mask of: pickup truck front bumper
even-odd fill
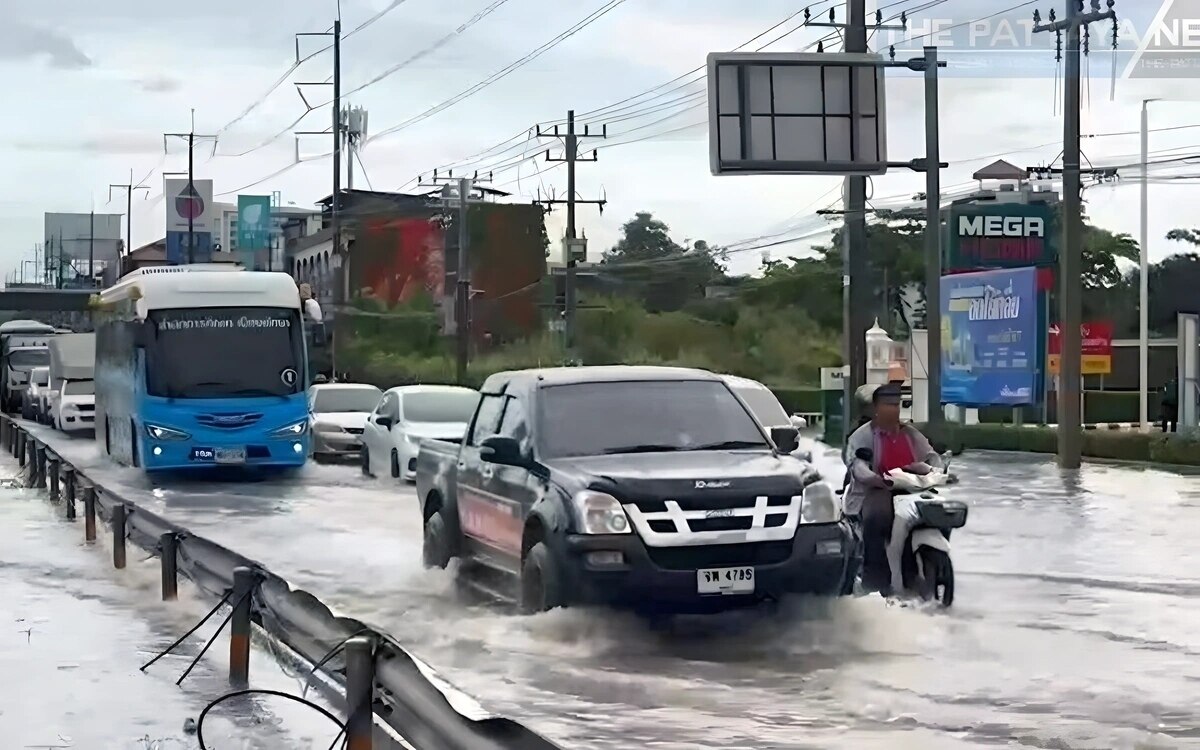
[[[574,603],[606,605],[645,611],[666,611],[676,613],[705,613],[752,605],[765,599],[779,599],[790,594],[841,595],[850,593],[860,563],[856,538],[848,523],[800,525],[792,540],[703,546],[647,547],[636,533],[617,535],[568,535],[562,560],[565,589]],[[754,586],[753,593],[719,594],[699,593],[699,571],[753,567]]]

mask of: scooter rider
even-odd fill
[[[878,386],[863,386],[856,393],[860,400],[871,400],[871,420],[857,428],[848,440],[844,457],[847,467],[848,485],[844,494],[843,511],[846,516],[858,522],[862,531],[863,543],[862,583],[865,589],[889,593],[892,578],[887,555],[887,547],[894,523],[894,507],[887,472],[899,468],[914,474],[925,474],[935,467],[941,468],[941,459],[924,435],[913,425],[900,423],[901,389],[898,383],[890,383]]]

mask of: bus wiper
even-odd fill
[[[682,450],[679,446],[656,444],[642,444],[640,445],[625,446],[606,449],[601,453],[608,455],[609,454],[625,454],[642,453],[665,452],[673,452]]]
[[[758,448],[767,449],[768,445],[761,441],[731,440],[692,446],[688,447],[687,450],[694,451],[719,450],[728,450]]]

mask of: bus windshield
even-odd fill
[[[146,386],[148,395],[172,398],[215,398],[293,395],[304,391],[302,333],[298,310],[274,308],[221,307],[213,308],[156,310],[150,312],[146,324],[145,348],[147,368]]]

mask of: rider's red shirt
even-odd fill
[[[885,474],[894,469],[902,469],[912,464],[916,461],[911,444],[903,429],[892,432],[878,429],[877,434],[881,453],[878,467],[881,474]]]

